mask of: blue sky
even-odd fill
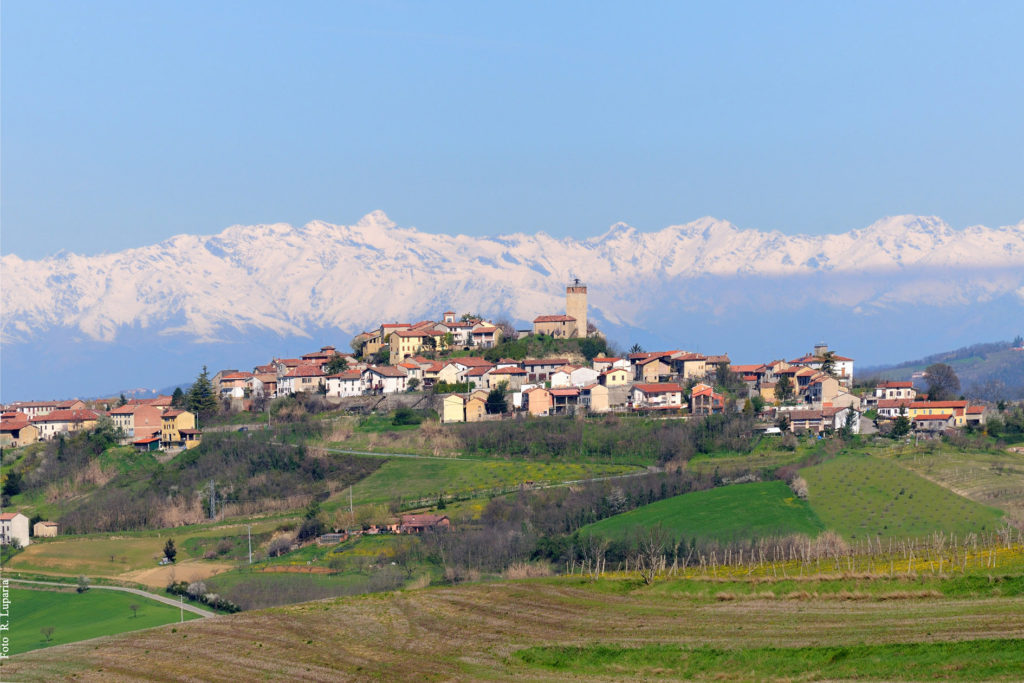
[[[648,231],[710,214],[748,228],[814,233],[844,231],[896,213],[937,214],[955,226],[1014,224],[1024,217],[1024,51],[1020,47],[1024,2],[603,3],[241,2],[49,2],[8,0],[2,6],[2,251],[36,259],[61,249],[90,254],[149,244],[182,232],[209,234],[235,223],[330,221],[349,224],[374,208],[420,230],[482,234],[542,230],[557,236],[595,236],[620,219]]]

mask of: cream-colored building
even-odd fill
[[[591,384],[580,389],[580,403],[588,407],[590,411],[599,413],[606,412],[610,409],[609,402],[609,391],[607,387],[599,384]]]
[[[442,422],[447,423],[466,422],[465,405],[465,400],[461,395],[453,394],[445,397],[442,403]]]
[[[56,522],[46,521],[40,521],[33,525],[33,536],[40,538],[55,537],[58,535],[58,525]]]
[[[43,440],[49,440],[63,433],[70,433],[95,427],[100,416],[93,411],[85,409],[67,410],[54,410],[40,417],[32,418],[32,423],[38,430],[38,439]]]

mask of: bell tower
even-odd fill
[[[567,286],[566,291],[566,315],[576,319],[576,337],[586,337],[588,326],[587,313],[588,309],[587,298],[587,287],[581,282],[579,278],[574,278],[573,283]]]

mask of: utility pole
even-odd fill
[[[251,524],[247,524],[248,534],[248,544],[249,564],[252,565],[252,559],[251,536]]]
[[[184,619],[183,618],[183,596],[179,594],[180,606],[180,623],[183,623]]]

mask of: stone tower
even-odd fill
[[[587,300],[587,287],[581,283],[579,279],[575,278],[572,284],[568,285],[566,289],[566,315],[576,319],[576,337],[586,337],[588,326],[587,313],[588,309]]]

